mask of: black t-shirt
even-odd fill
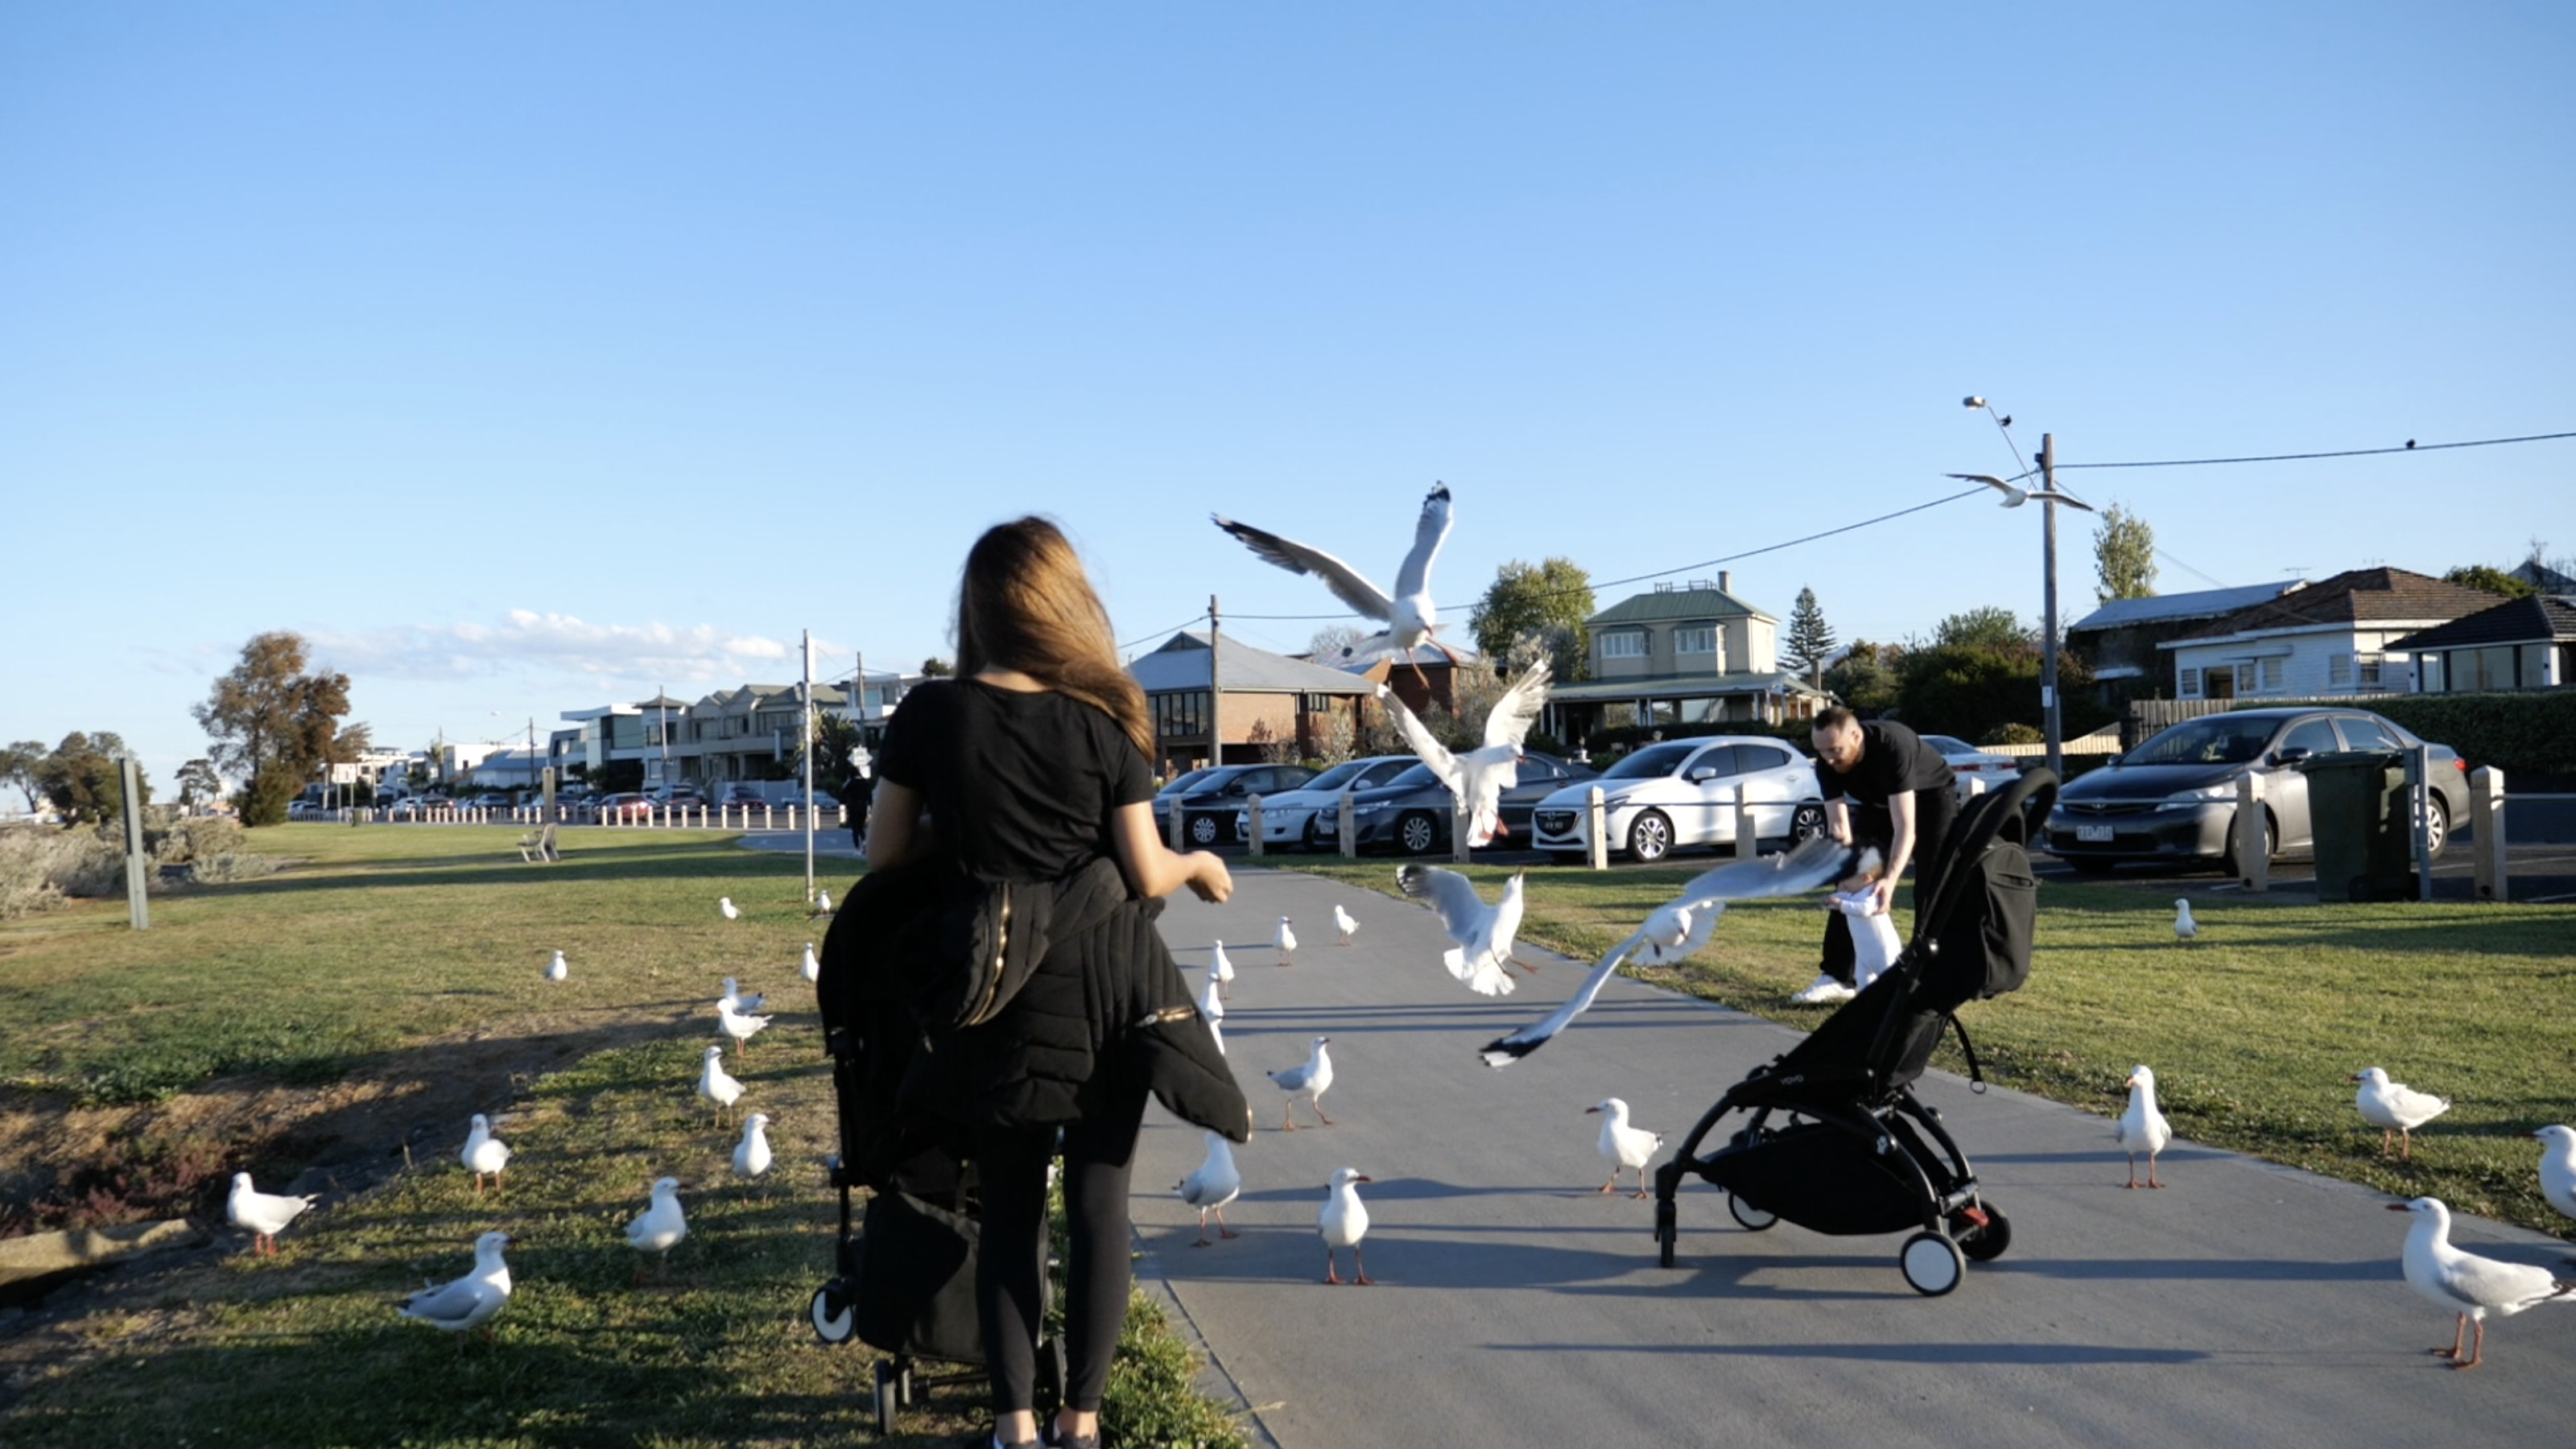
[[[1835,770],[1819,757],[1814,769],[1824,799],[1831,800],[1847,796],[1868,806],[1885,807],[1895,794],[1952,785],[1953,772],[1941,755],[1904,724],[1889,721],[1870,721],[1860,725],[1863,742],[1861,758],[1848,774]]]
[[[1116,722],[1104,711],[1055,692],[1020,692],[964,679],[928,682],[907,693],[889,722],[876,765],[882,778],[920,793],[932,818],[938,847],[984,878],[1029,881],[1060,878],[1096,857],[1114,857],[1109,822],[1119,806],[1151,800],[1153,791],[1145,760]]]

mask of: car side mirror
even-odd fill
[[[2286,747],[2275,753],[2274,764],[2285,766],[2294,764],[2311,756],[2313,751],[2306,747]]]
[[[1719,772],[1712,766],[1704,766],[1695,768],[1688,772],[1687,777],[1688,782],[1695,784],[1703,783],[1711,779],[1716,778]]]

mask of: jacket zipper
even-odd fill
[[[982,1024],[992,1014],[1003,979],[1005,958],[1008,944],[1011,907],[1010,887],[1007,882],[1001,884],[1001,900],[993,958],[983,999],[969,1019],[968,1025]]]

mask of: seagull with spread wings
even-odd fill
[[[1489,1043],[1480,1052],[1488,1066],[1500,1068],[1538,1049],[1582,1013],[1622,962],[1633,958],[1649,965],[1681,961],[1704,946],[1727,902],[1803,893],[1828,885],[1850,874],[1851,852],[1828,836],[1818,836],[1781,855],[1720,866],[1695,878],[1671,901],[1650,914],[1638,930],[1604,955],[1577,991],[1547,1019]]]
[[[1410,660],[1412,650],[1426,642],[1446,653],[1436,640],[1436,609],[1428,588],[1434,560],[1451,526],[1450,492],[1443,483],[1428,493],[1418,519],[1413,545],[1399,567],[1392,597],[1336,556],[1255,527],[1212,514],[1212,520],[1264,560],[1293,573],[1317,575],[1337,598],[1361,615],[1384,624],[1386,629],[1345,649],[1345,658],[1397,654]]]
[[[1449,870],[1408,863],[1398,869],[1399,886],[1408,897],[1427,900],[1441,918],[1445,932],[1455,944],[1444,953],[1443,962],[1452,975],[1483,996],[1508,995],[1516,985],[1504,967],[1516,964],[1535,973],[1535,969],[1512,959],[1514,939],[1524,911],[1523,876],[1517,874],[1508,881],[1497,904],[1486,906],[1467,877]]]
[[[1456,755],[1446,748],[1382,682],[1376,692],[1423,763],[1448,787],[1459,808],[1469,812],[1468,842],[1471,847],[1486,847],[1496,834],[1509,834],[1498,813],[1499,794],[1516,784],[1522,744],[1546,700],[1549,687],[1550,665],[1544,659],[1532,665],[1488,711],[1479,748]]]

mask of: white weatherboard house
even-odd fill
[[[2408,692],[2413,684],[2412,660],[2389,646],[2404,637],[2484,609],[2498,601],[2494,594],[2399,569],[2382,566],[2344,572],[2248,607],[2188,635],[2157,644],[2171,656],[2178,699],[2316,698]]]

